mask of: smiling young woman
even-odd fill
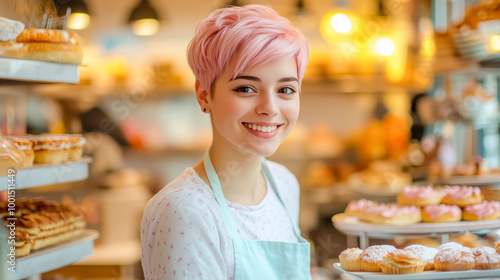
[[[196,78],[196,97],[202,111],[210,115],[213,133],[212,143],[204,158],[196,165],[187,169],[152,198],[145,210],[142,223],[141,240],[143,249],[142,260],[145,279],[310,279],[310,245],[301,237],[298,225],[299,201],[299,188],[296,178],[283,166],[265,159],[274,153],[293,128],[298,118],[300,106],[300,87],[309,53],[305,38],[291,23],[267,6],[248,5],[241,7],[230,7],[214,11],[197,25],[195,35],[188,48],[188,61]]]

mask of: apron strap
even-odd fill
[[[300,240],[302,239],[301,232],[298,226],[294,224],[294,220],[291,215],[288,209],[281,196],[273,177],[268,166],[267,161],[264,157],[262,163],[264,173],[266,177],[269,181],[277,196],[281,202],[286,211],[295,233],[296,237]]]
[[[228,207],[224,196],[221,187],[220,181],[216,172],[210,159],[208,150],[204,157],[204,166],[213,191],[216,199],[221,208],[222,213],[224,217],[225,222],[228,227],[229,232],[232,239],[239,239],[239,237]]]
[[[204,157],[204,166],[213,191],[216,199],[221,208],[222,213],[232,239],[239,239],[239,238],[233,219],[231,215],[225,198],[222,190],[219,178],[214,168],[209,155],[209,152],[207,152]],[[263,171],[266,179],[267,179],[286,211],[295,234],[298,240],[303,240],[300,230],[298,226],[294,224],[294,220],[291,215],[287,207],[282,198],[272,175],[270,171],[266,160],[263,157],[262,163]]]

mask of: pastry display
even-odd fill
[[[450,205],[441,204],[437,205],[428,205],[422,208],[422,222],[439,223],[456,222],[461,221],[462,217],[462,212],[459,207],[455,205]]]
[[[16,227],[16,255],[19,256],[27,255],[30,251],[41,249],[73,238],[82,234],[86,224],[85,211],[81,206],[63,204],[38,198],[32,199],[24,198],[20,198],[15,201],[16,217],[15,223]],[[12,222],[6,218],[11,217],[7,201],[0,204],[0,212],[6,225]]]
[[[476,204],[481,202],[483,198],[480,190],[478,187],[464,186],[447,186],[443,188],[445,195],[443,198],[442,203],[450,205],[456,205],[460,207],[464,207],[464,206]]]
[[[339,254],[339,259],[342,266],[345,270],[352,271],[361,271],[361,262],[360,258],[362,253],[364,251],[358,248],[349,248],[343,251],[342,251],[340,255]]]
[[[422,206],[439,204],[444,196],[443,192],[437,189],[435,189],[431,186],[406,186],[397,196],[397,201],[399,204],[410,205]]]
[[[29,138],[25,137],[6,136],[5,138],[11,141],[23,152],[24,156],[23,167],[28,167],[33,165],[34,159],[34,155],[33,144],[32,142]]]
[[[449,247],[441,250],[438,249],[438,253],[435,255],[434,262],[435,270],[446,271],[455,271],[470,270],[474,268],[475,261],[472,252],[469,248],[464,247],[460,247],[456,248]]]
[[[378,272],[382,271],[381,264],[383,259],[389,252],[380,246],[370,246],[360,254],[361,270],[363,271],[374,272]]]
[[[60,137],[53,137],[49,135],[42,135],[33,137],[33,147],[35,155],[34,163],[60,163],[68,158],[69,151],[67,148],[67,139]]]
[[[27,51],[27,47],[22,43],[16,41],[17,36],[20,34],[25,27],[24,23],[2,17],[0,17],[0,56],[18,58],[22,58],[26,55]]]
[[[341,261],[342,269],[347,271],[376,272],[381,272],[384,274],[400,274],[421,273],[425,271],[461,271],[474,269],[479,270],[500,269],[500,257],[495,248],[487,246],[476,247],[471,249],[455,242],[448,242],[440,245],[437,249],[421,245],[415,244],[408,246],[403,249],[397,249],[390,245],[373,245],[363,250],[356,248],[349,248],[342,251],[339,257]]]
[[[24,159],[24,153],[13,143],[0,135],[0,177],[11,175],[13,170],[15,173],[23,167]]]
[[[464,220],[469,221],[473,221],[494,220],[500,218],[500,201],[484,201],[477,204],[467,206],[464,208],[463,215]]]
[[[372,201],[364,199],[359,199],[361,200],[356,200],[350,201],[346,208],[345,213],[349,215],[350,216],[357,217],[361,217],[365,216],[368,209],[378,207],[379,203]]]
[[[438,251],[437,249],[422,245],[416,244],[415,244],[405,247],[405,249],[413,252],[419,255],[422,259],[425,265],[424,270],[434,270],[434,258]]]
[[[473,248],[472,251],[474,257],[475,263],[474,269],[483,270],[496,269],[500,268],[500,255],[499,255],[494,248],[484,246],[484,247],[477,248]]]
[[[426,265],[423,261],[421,256],[415,252],[408,250],[403,250],[399,249],[394,251],[387,254],[383,259],[381,266],[382,272],[385,274],[402,274],[419,273],[423,272]]]
[[[21,43],[27,46],[28,50],[25,56],[26,59],[38,60],[55,62],[77,64],[81,63],[82,59],[82,51],[76,36],[71,35],[67,30],[48,29],[28,28],[23,30],[16,40]]]
[[[83,151],[83,147],[86,142],[86,139],[81,135],[69,135],[69,139],[68,141],[69,147],[69,151],[68,160],[78,160],[82,158]]]
[[[420,208],[415,206],[409,205],[387,204],[379,204],[378,206],[369,208],[365,210],[365,215],[358,217],[364,221],[377,224],[396,225],[408,225],[417,223],[421,221],[421,213]]]

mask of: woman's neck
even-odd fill
[[[254,154],[233,150],[212,145],[209,151],[210,158],[219,179],[225,198],[230,201],[244,205],[256,205],[264,198],[267,192],[266,182],[262,170],[262,157]],[[212,187],[206,175],[203,160],[193,167],[198,174],[208,185]]]

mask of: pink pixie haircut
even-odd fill
[[[252,4],[241,7],[236,6],[219,9],[212,12],[208,17],[197,24],[194,37],[189,44],[187,52],[188,62],[196,78],[204,89],[212,91],[211,87],[216,78],[220,76],[230,62],[233,57],[238,56],[238,61],[232,77],[238,76],[242,71],[268,62],[274,59],[288,56],[295,57],[296,61],[299,84],[301,83],[309,56],[309,51],[306,39],[302,33],[292,25],[289,20],[279,15],[275,10],[266,6]]]

